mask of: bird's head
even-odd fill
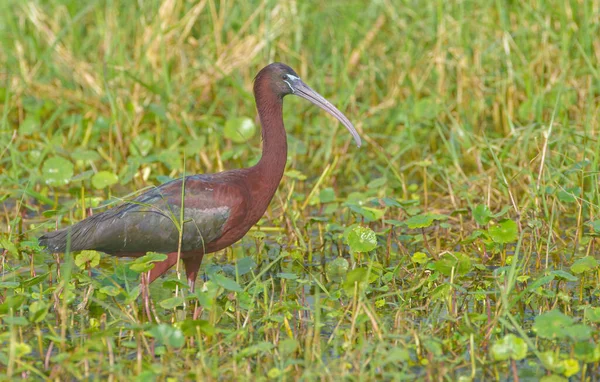
[[[361,147],[361,140],[356,130],[353,125],[344,114],[323,97],[303,82],[295,71],[288,66],[282,63],[272,63],[261,70],[257,75],[255,79],[255,94],[257,94],[262,90],[257,90],[261,87],[266,86],[267,91],[281,99],[290,94],[298,96],[307,100],[323,109],[340,121],[349,131],[353,136],[358,147]]]

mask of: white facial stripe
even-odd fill
[[[284,77],[292,81],[298,81],[301,79],[298,77],[293,75],[287,74],[285,74]],[[291,83],[284,79],[284,81],[290,88],[293,94],[295,91]]]
[[[288,85],[292,92],[293,93],[295,92],[294,88],[292,86],[288,81],[284,80],[284,82]],[[292,77],[294,76],[289,76]]]

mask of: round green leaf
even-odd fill
[[[349,264],[347,260],[341,257],[338,257],[332,261],[328,262],[326,266],[326,274],[329,279],[336,282],[340,282],[347,273],[349,268]]]
[[[160,262],[166,260],[167,256],[163,254],[152,252],[148,252],[147,254],[134,260],[130,265],[130,269],[135,272],[140,273],[146,272],[154,268],[154,262]]]
[[[225,137],[237,143],[242,143],[247,141],[254,136],[256,130],[256,126],[252,120],[252,119],[245,117],[234,118],[228,119],[225,125],[224,132]]]
[[[349,295],[353,295],[355,288],[355,284],[358,284],[358,289],[362,289],[368,282],[367,278],[368,272],[367,268],[359,267],[347,273],[346,278],[343,284],[343,287]]]
[[[473,216],[473,217],[478,224],[483,226],[484,225],[488,224],[489,222],[492,218],[492,214],[488,207],[488,206],[481,204],[475,207],[472,212]]]
[[[126,295],[126,297],[124,301],[125,304],[129,304],[137,299],[138,297],[141,293],[141,287],[142,286],[138,285],[128,291]]]
[[[371,208],[349,203],[347,205],[349,209],[358,214],[364,217],[367,222],[378,220],[382,218],[385,212],[384,210],[380,209]]]
[[[244,348],[236,354],[236,359],[243,359],[253,357],[258,354],[270,353],[271,350],[276,346],[271,343],[266,341],[262,341],[253,345],[247,346],[249,347]]]
[[[201,290],[196,290],[195,295],[198,299],[199,304],[206,308],[210,309],[213,305],[218,294],[220,290],[220,286],[218,286],[215,282],[208,280],[210,281],[205,282]]]
[[[172,297],[164,300],[160,302],[160,306],[165,309],[172,309],[183,304],[185,300],[181,297]]]
[[[0,304],[0,314],[4,314],[8,312],[9,310],[18,308],[22,305],[25,300],[25,296],[21,295],[16,295],[7,297],[6,298],[2,304]]]
[[[45,160],[42,170],[42,176],[46,184],[50,186],[62,186],[68,184],[74,173],[74,167],[72,163],[66,159],[61,157],[53,157]]]
[[[129,148],[130,152],[134,155],[144,157],[148,155],[154,146],[154,142],[153,137],[149,134],[140,134],[136,136],[131,142]]]
[[[236,264],[237,268],[237,273],[240,277],[241,276],[250,272],[257,267],[257,265],[253,257],[248,256],[243,258],[239,259]]]
[[[393,348],[388,352],[383,364],[397,364],[401,362],[409,362],[411,359],[411,354],[408,349],[404,348],[396,347],[398,348]]]
[[[450,295],[452,291],[452,286],[449,284],[442,284],[433,289],[434,290],[430,293],[432,299],[437,300],[446,300]]]
[[[32,350],[31,346],[25,343],[24,343],[19,342],[14,345],[15,350],[14,350],[16,358],[20,358],[31,353],[33,351]]]
[[[580,366],[578,361],[572,358],[568,358],[570,359],[565,359],[563,362],[564,371],[563,373],[566,377],[570,377],[576,374],[580,371]]]
[[[548,339],[563,338],[567,336],[570,329],[573,324],[573,318],[568,316],[557,310],[553,310],[536,317],[533,328],[539,337]]]
[[[461,253],[457,252],[455,253],[446,253],[442,255],[440,259],[434,262],[432,268],[438,271],[444,275],[450,277],[453,271],[454,274],[463,275],[467,273],[471,270],[471,261],[469,257]]]
[[[406,225],[407,223],[408,228],[412,229],[425,228],[429,227],[434,221],[439,220],[445,220],[448,218],[446,215],[438,214],[422,214],[413,216],[406,220]]]
[[[33,115],[28,115],[18,128],[19,133],[23,135],[29,135],[34,133],[38,130],[40,129],[41,123],[39,116]]]
[[[100,260],[100,255],[97,251],[89,250],[84,250],[76,256],[75,261],[75,265],[83,269],[88,262],[91,268],[95,267],[99,264]]]
[[[429,261],[429,257],[426,253],[420,252],[416,252],[412,255],[411,260],[414,263],[421,264],[425,264]]]
[[[29,318],[30,322],[38,323],[42,321],[46,316],[48,312],[48,305],[41,301],[35,301],[29,305]]]
[[[509,334],[504,337],[496,342],[491,349],[491,353],[495,360],[502,361],[510,359],[516,360],[520,360],[526,357],[527,353],[527,345],[523,339],[512,334]]]
[[[211,275],[210,278],[214,283],[218,285],[227,290],[235,292],[242,292],[243,290],[239,284],[235,281],[223,275],[214,273],[216,274]]]
[[[335,199],[335,192],[331,186],[320,191],[319,195],[319,199],[320,203],[329,203],[334,201]]]
[[[293,338],[287,338],[279,341],[278,349],[280,353],[284,355],[284,356],[288,356],[295,352],[296,350],[299,346],[299,344],[297,340]]]
[[[158,325],[154,325],[148,332],[148,334],[156,339],[158,343],[167,345],[168,346],[176,348],[179,348],[183,346],[185,342],[185,338],[181,330],[172,326],[168,324],[163,323]]]
[[[552,371],[559,371],[564,370],[561,359],[559,355],[553,351],[548,351],[540,353],[540,359],[545,368]]]
[[[595,307],[587,306],[584,312],[584,316],[585,320],[591,322],[596,323],[600,323],[600,307]]]
[[[596,232],[596,234],[600,233],[600,218],[599,220],[595,220],[589,223],[591,226],[595,234]]]
[[[582,361],[586,363],[594,363],[600,361],[600,347],[592,342],[586,341],[582,341],[580,342],[576,342],[574,348],[574,355],[577,359]]]
[[[561,190],[557,192],[557,196],[560,201],[566,203],[574,203],[577,199],[575,194],[564,190]]]
[[[490,236],[493,241],[497,243],[502,244],[510,243],[516,241],[518,237],[518,233],[517,224],[513,220],[509,219],[504,219],[494,226],[490,227],[488,231]]]
[[[598,262],[593,256],[587,256],[576,260],[570,268],[572,272],[576,274],[580,274],[586,272],[596,269],[598,266]]]
[[[570,327],[567,332],[567,336],[575,341],[585,341],[589,340],[592,336],[593,330],[590,326],[583,324],[577,324]]]
[[[362,210],[367,212],[368,213],[371,220],[379,220],[383,217],[385,213],[385,209],[379,209],[367,207],[362,207]]]
[[[175,279],[171,279],[164,281],[162,284],[162,288],[169,290],[174,291],[178,288],[183,289],[188,289],[189,285],[185,282],[181,280]]]
[[[184,334],[191,336],[195,335],[198,329],[205,334],[209,336],[214,335],[216,331],[215,327],[211,325],[208,321],[204,320],[195,320],[187,319],[181,323],[180,328]]]
[[[368,183],[367,187],[373,189],[378,189],[384,186],[387,182],[387,178],[383,177],[381,177],[373,180]]]
[[[377,239],[375,234],[369,227],[355,226],[349,233],[347,238],[347,242],[353,252],[367,252],[372,250],[377,247]]]
[[[267,373],[268,378],[271,379],[278,379],[283,373],[280,369],[276,368],[271,368]]]
[[[422,98],[416,101],[412,111],[414,116],[415,120],[434,120],[436,117],[440,109],[434,97],[429,97],[425,98]]]
[[[115,185],[118,181],[118,176],[111,172],[105,171],[101,171],[97,173],[92,177],[92,185],[97,189],[103,189],[110,186]]]

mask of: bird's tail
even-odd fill
[[[77,225],[62,229],[44,234],[38,239],[38,243],[42,246],[45,246],[51,253],[64,253],[68,247],[70,251],[76,251],[84,249],[80,247],[78,238],[79,234]]]

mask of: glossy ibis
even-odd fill
[[[333,115],[350,131],[360,148],[361,140],[351,122],[336,108],[324,98],[305,84],[291,68],[281,63],[273,63],[262,69],[254,80],[254,94],[262,129],[263,150],[261,160],[253,167],[212,174],[199,174],[171,181],[144,193],[132,200],[104,212],[93,215],[72,226],[46,234],[38,242],[52,252],[61,253],[66,251],[95,250],[118,256],[140,257],[151,251],[167,254],[167,259],[159,263],[150,271],[149,283],[162,275],[177,262],[179,257],[183,260],[189,285],[193,289],[204,254],[220,250],[240,240],[265,212],[283,176],[287,157],[287,143],[282,114],[283,97],[292,94],[306,99]],[[181,240],[178,228],[182,205],[184,210]]]

